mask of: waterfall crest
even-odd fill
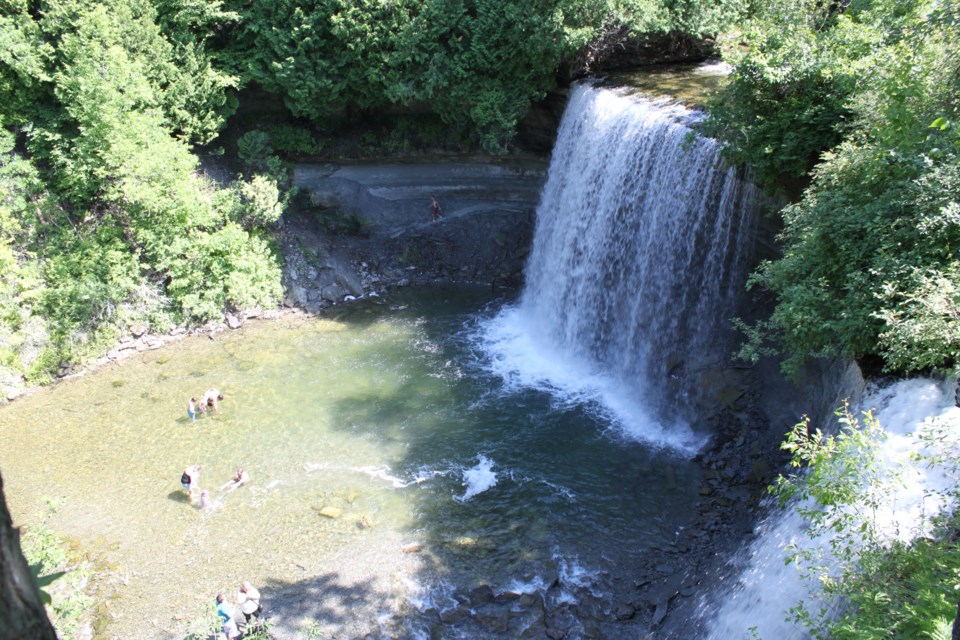
[[[719,162],[716,142],[696,135],[687,125],[698,116],[680,106],[631,97],[585,84],[574,88],[561,125],[538,210],[533,247],[526,269],[526,286],[518,306],[503,313],[491,326],[489,336],[496,363],[507,380],[548,388],[568,401],[594,403],[631,437],[681,450],[696,451],[702,439],[692,431],[681,393],[670,393],[670,374],[682,363],[689,368],[727,358],[728,352],[718,353],[717,339],[730,314],[732,303],[743,284],[747,249],[752,239],[753,189]]]

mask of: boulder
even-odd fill
[[[336,507],[330,506],[324,506],[316,511],[322,516],[332,519],[339,519],[342,515],[342,509]]]

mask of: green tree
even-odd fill
[[[861,359],[878,359],[887,371],[908,372],[957,364],[960,342],[951,327],[958,313],[956,296],[941,294],[956,287],[956,249],[960,240],[958,217],[960,161],[956,135],[949,124],[956,120],[960,59],[960,25],[952,2],[941,6],[922,0],[899,2],[877,0],[852,3],[844,14],[819,15],[834,49],[833,59],[844,62],[844,107],[850,115],[842,129],[819,128],[821,133],[843,133],[843,139],[829,151],[816,145],[822,161],[811,171],[812,182],[799,201],[783,209],[782,258],[763,264],[751,281],[776,293],[778,303],[767,326],[790,355],[785,364],[789,371],[810,355],[837,355]],[[747,108],[735,118],[748,124],[730,138],[734,157],[749,158],[764,176],[782,173],[780,150],[793,147],[784,139],[769,146],[769,155],[753,143],[759,135]],[[776,117],[781,139],[797,130],[803,135],[805,121],[789,108]],[[773,71],[792,74],[796,64],[780,57]],[[747,90],[752,81],[741,64],[737,72],[741,89]],[[793,51],[808,39],[803,35],[783,48]],[[763,123],[769,110],[759,110],[754,121]],[[758,93],[766,95],[766,83],[760,80]]]
[[[0,27],[0,37],[33,41],[42,55],[18,57],[15,72],[0,77],[0,92],[8,86],[29,89],[30,100],[13,101],[2,122],[14,126],[23,152],[14,152],[14,136],[3,138],[0,186],[4,187],[0,260],[12,267],[2,277],[6,294],[0,301],[7,338],[0,351],[11,370],[23,372],[32,381],[41,381],[62,366],[101,352],[133,323],[148,323],[157,328],[218,317],[226,310],[274,303],[280,294],[280,262],[267,230],[284,208],[275,179],[258,177],[222,188],[201,176],[189,142],[210,140],[229,110],[228,90],[234,80],[215,69],[202,32],[233,19],[215,3],[168,1],[154,5],[144,0],[114,0],[110,3],[53,0],[30,12],[25,5],[10,6]]]

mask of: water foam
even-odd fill
[[[494,462],[481,454],[478,457],[478,462],[474,467],[467,469],[463,472],[463,485],[466,489],[464,495],[455,499],[460,502],[465,502],[477,495],[491,488],[497,484],[497,474],[492,470]]]
[[[888,486],[889,495],[876,513],[877,528],[883,539],[908,541],[919,535],[929,535],[930,517],[949,505],[947,495],[957,482],[947,467],[931,467],[917,462],[916,455],[930,454],[922,436],[944,426],[954,440],[937,445],[955,454],[960,446],[960,408],[955,407],[955,385],[927,379],[902,380],[888,387],[871,389],[862,404],[862,411],[871,409],[887,435],[879,445],[878,461],[884,470],[879,479]],[[811,549],[815,545],[829,555],[829,539],[826,535],[812,540],[804,533],[809,525],[793,507],[771,514],[757,529],[757,537],[744,557],[745,567],[732,591],[722,595],[723,605],[705,605],[713,619],[708,623],[710,640],[736,640],[753,637],[749,629],[755,628],[759,637],[795,640],[807,638],[807,632],[789,619],[788,609],[802,601],[816,618],[828,615],[836,603],[821,601],[819,584],[802,578],[795,565],[783,563],[789,548]]]

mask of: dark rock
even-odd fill
[[[470,601],[475,605],[479,605],[489,603],[494,601],[495,595],[492,589],[489,585],[484,584],[475,588],[469,592]]]
[[[341,300],[345,294],[345,290],[338,284],[332,284],[324,287],[320,292],[320,296],[325,300],[329,302],[337,302]]]
[[[508,617],[507,612],[499,609],[485,609],[476,613],[474,617],[477,622],[482,625],[488,630],[493,633],[502,633],[508,630]]]
[[[636,612],[636,608],[632,605],[628,604],[625,604],[618,607],[615,614],[617,619],[623,621],[628,620],[633,618]]]
[[[470,616],[470,610],[460,604],[458,606],[445,610],[440,613],[440,620],[445,624],[451,625],[459,623],[466,619]]]
[[[652,626],[657,626],[665,619],[669,611],[669,600],[661,600],[656,605],[654,613],[651,622]]]

